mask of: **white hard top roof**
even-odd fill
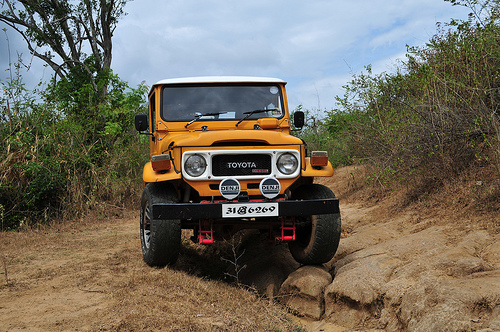
[[[170,84],[179,84],[202,83],[282,83],[286,84],[286,82],[278,78],[262,77],[238,76],[204,76],[200,77],[196,77],[176,78],[161,80],[153,85]]]

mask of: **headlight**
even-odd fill
[[[293,174],[297,169],[298,165],[298,161],[296,157],[293,154],[289,153],[284,153],[278,158],[277,165],[279,171],[284,174],[287,175]]]
[[[199,155],[195,154],[187,158],[184,164],[184,169],[187,173],[188,174],[193,177],[197,177],[201,175],[205,172],[207,165],[205,158]]]

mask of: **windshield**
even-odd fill
[[[266,117],[281,118],[283,114],[281,91],[278,85],[228,85],[224,86],[204,85],[202,86],[165,86],[162,91],[162,107],[161,114],[163,119],[167,121],[190,121],[198,117],[200,121],[207,120],[240,120],[246,117],[248,120]],[[254,113],[249,116],[250,111]]]

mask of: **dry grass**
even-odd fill
[[[486,230],[491,234],[500,234],[500,179],[498,170],[491,166],[474,167],[456,177],[444,180],[438,188],[433,183],[427,188],[423,182],[421,187],[405,186],[404,184],[396,185],[392,189],[384,188],[375,182],[368,186],[366,178],[374,173],[367,165],[354,165],[335,170],[333,178],[318,178],[314,181],[331,187],[343,205],[348,202],[362,203],[365,208],[371,206],[383,207],[366,220],[370,222],[385,219],[395,214],[406,212],[417,213],[422,218],[429,218],[435,220],[435,223],[449,223],[450,219],[455,220],[454,225],[458,227],[467,227],[473,225]]]
[[[155,269],[143,264],[138,235],[137,216],[98,221],[56,225],[17,232],[0,233],[0,251],[4,257],[12,257],[3,272],[8,271],[8,283],[4,277],[0,283],[0,330],[15,330],[22,329],[48,331],[57,330],[114,331],[302,331],[301,327],[292,322],[292,316],[282,307],[249,292],[221,281],[209,279],[209,274],[203,274],[203,267],[213,262],[216,269],[220,269],[220,261],[217,250],[192,246],[185,249],[178,266],[173,268]]]
[[[220,257],[231,259],[231,249],[222,245],[200,246],[192,244],[185,233],[180,259],[174,268],[154,269],[143,263],[140,248],[137,212],[118,210],[118,216],[104,216],[99,213],[80,222],[54,224],[20,231],[0,233],[0,330],[87,331],[304,331],[284,308],[253,293],[224,282],[228,266]],[[408,205],[400,205],[406,193],[396,192],[380,201],[363,179],[368,172],[364,167],[353,166],[336,170],[333,178],[316,180],[333,188],[343,203],[350,200],[370,213],[356,226],[380,222],[396,211],[406,210],[408,217],[404,226],[419,227],[421,218],[433,223],[453,223],[454,227],[466,228],[472,224],[493,233],[500,232],[497,189],[498,178],[494,170],[482,169],[445,183],[439,191]],[[344,237],[350,229],[343,226]],[[471,217],[460,218],[460,214],[467,214]],[[490,208],[480,207],[479,202]]]

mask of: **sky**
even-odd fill
[[[124,9],[128,14],[119,21],[113,37],[112,70],[133,87],[144,81],[149,86],[162,79],[193,76],[234,75],[276,77],[286,81],[289,106],[292,110],[299,105],[319,113],[336,108],[335,96],[344,96],[342,86],[349,82],[353,75],[365,71],[365,66],[371,65],[374,73],[393,72],[398,60],[405,59],[406,45],[415,46],[424,45],[437,32],[437,22],[446,23],[453,19],[466,19],[469,12],[467,8],[452,5],[442,0],[352,0],[348,1],[328,0],[204,0],[135,0],[127,3]],[[21,54],[25,63],[30,65],[29,69],[23,68],[22,74],[27,88],[31,89],[41,80],[49,80],[52,72],[42,61],[31,57],[22,39],[11,28],[0,32],[0,80],[8,78],[9,54],[12,62]]]

